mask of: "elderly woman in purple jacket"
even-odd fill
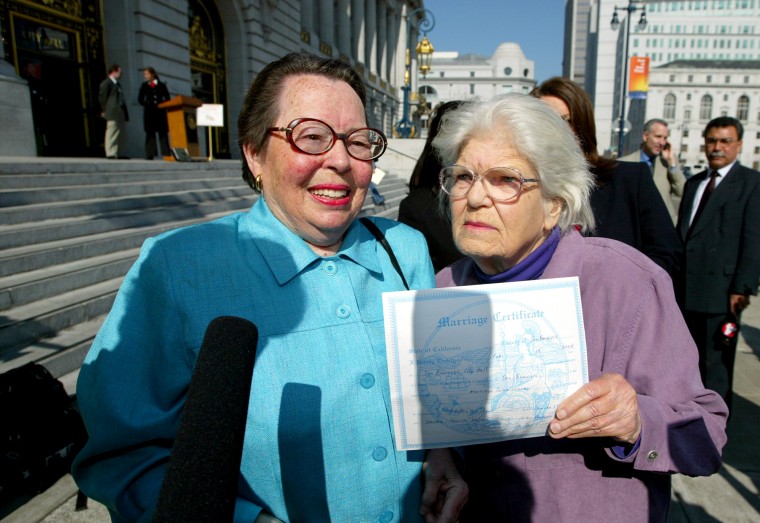
[[[447,166],[441,171],[442,203],[450,213],[456,246],[468,257],[447,267],[437,275],[437,287],[577,276],[580,282],[590,381],[560,403],[544,437],[464,447],[465,469],[471,496],[462,521],[666,521],[670,498],[670,474],[709,475],[720,469],[728,409],[718,394],[704,388],[699,375],[697,350],[675,302],[670,276],[637,250],[614,240],[581,235],[594,226],[588,197],[594,182],[571,129],[549,106],[530,96],[508,95],[486,102],[470,102],[449,114],[433,145]]]

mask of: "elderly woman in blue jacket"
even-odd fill
[[[468,493],[447,448],[426,453],[395,450],[385,351],[381,293],[403,289],[402,273],[412,289],[432,287],[435,280],[423,236],[414,230],[386,219],[373,219],[398,257],[401,275],[369,230],[357,220],[370,184],[373,161],[385,151],[386,139],[380,131],[367,127],[364,82],[346,63],[293,53],[260,71],[248,92],[239,120],[244,179],[261,195],[250,210],[208,223],[172,231],[146,241],[87,357],[78,380],[78,399],[91,438],[75,462],[73,473],[83,492],[108,506],[114,521],[132,521],[152,517],[192,372],[206,327],[215,317],[230,315],[245,318],[258,325],[259,339],[251,389],[234,520],[245,523],[272,521],[455,521]]]

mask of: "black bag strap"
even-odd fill
[[[363,216],[360,221],[373,235],[386,251],[394,268],[401,278],[404,285],[407,290],[410,290],[404,275],[392,249],[381,230],[370,220]]]

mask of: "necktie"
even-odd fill
[[[716,179],[718,175],[718,170],[712,170],[710,174],[710,179],[703,193],[696,212],[693,219],[691,223],[690,229],[693,228],[697,221],[703,211],[706,204],[715,187]]]

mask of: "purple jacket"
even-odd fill
[[[713,474],[721,465],[721,453],[726,440],[727,407],[719,395],[701,385],[696,348],[675,301],[671,280],[667,273],[642,254],[623,243],[603,238],[584,238],[573,229],[564,234],[541,279],[579,276],[587,347],[589,378],[593,380],[603,373],[620,373],[637,390],[642,426],[639,449],[626,459],[618,459],[610,450],[614,443],[610,438],[596,438],[555,440],[544,437],[465,447],[466,473],[471,495],[461,521],[604,521],[609,522],[666,521],[670,498],[670,472],[696,476]],[[437,276],[437,288],[478,284],[472,259],[464,259],[442,270]]]

